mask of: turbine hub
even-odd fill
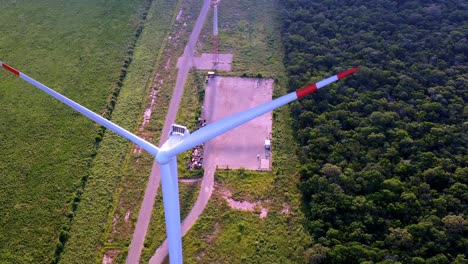
[[[156,161],[160,164],[165,164],[169,163],[171,157],[167,152],[167,150],[180,143],[186,136],[190,135],[190,133],[188,129],[184,126],[179,125],[175,124],[172,124],[171,129],[169,133],[168,140],[164,143],[159,152],[156,156]]]

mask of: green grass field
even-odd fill
[[[89,168],[95,152],[94,142],[98,129],[96,125],[23,81],[2,70],[0,76],[0,146],[1,150],[0,169],[0,263],[51,263],[55,258],[54,253],[59,242],[59,232],[73,216],[72,204],[77,190],[89,174]],[[53,0],[38,1],[26,0],[2,0],[0,4],[1,14],[0,59],[45,84],[98,113],[103,112],[118,79],[129,46],[133,40],[140,18],[138,13],[144,0],[119,1],[115,0],[87,0],[75,1]]]

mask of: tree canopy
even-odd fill
[[[284,0],[283,36],[285,45],[285,61],[292,90],[350,67],[360,66],[361,71],[339,84],[323,90],[292,105],[291,109],[301,160],[301,189],[307,217],[307,226],[315,240],[306,253],[306,258],[312,263],[467,263],[468,233],[467,215],[468,193],[468,104],[468,41],[468,2],[449,0],[415,1],[394,1]]]

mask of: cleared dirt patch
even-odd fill
[[[206,145],[205,156],[204,161],[221,168],[233,168],[231,169],[244,168],[254,170],[260,169],[262,163],[262,159],[269,158],[269,153],[266,153],[264,145],[266,139],[271,139],[272,119],[272,113],[270,112],[224,134],[210,141]],[[225,77],[217,76],[210,80],[207,84],[203,113],[209,124],[222,118],[248,109],[272,100],[273,79]]]
[[[178,183],[191,184],[197,183],[203,180],[202,179],[202,178],[198,178],[194,179],[181,179],[177,180],[180,182]]]
[[[113,262],[120,252],[120,250],[116,249],[109,249],[111,250],[107,250],[103,257],[102,264],[112,264]]]
[[[243,211],[255,212],[256,210],[260,209],[259,217],[262,219],[267,217],[268,213],[268,208],[263,206],[261,201],[252,202],[248,201],[238,201],[231,198],[232,197],[232,193],[227,189],[220,187],[219,191],[222,197],[226,200],[230,207],[230,208]]]

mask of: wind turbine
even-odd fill
[[[143,139],[84,107],[10,66],[0,61],[0,67],[4,68],[20,78],[26,81],[99,124],[116,133],[141,147],[155,157],[156,162],[160,163],[163,198],[167,234],[169,249],[169,258],[171,264],[182,263],[182,242],[178,185],[177,162],[177,155],[188,150],[249,121],[264,114],[305,96],[358,71],[358,68],[353,68],[322,80],[316,83],[306,86],[295,91],[253,108],[224,118],[208,125],[190,134],[186,127],[174,124],[172,126],[169,135],[168,140],[159,148]]]

